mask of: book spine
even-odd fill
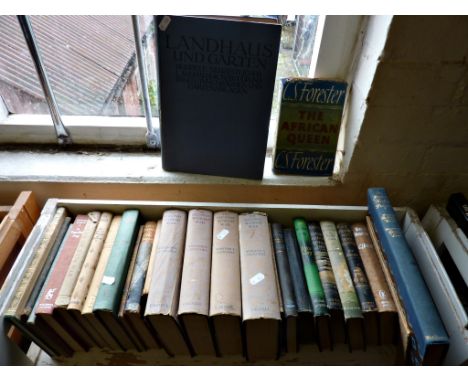
[[[225,211],[215,212],[213,219],[213,235],[212,258],[210,298],[210,316],[224,314],[234,315],[240,317],[242,312],[241,309],[241,287],[240,264],[239,241],[238,214],[233,212]]]
[[[159,240],[161,229],[162,220],[160,219],[157,223],[156,229],[150,254],[149,262],[148,265],[144,284],[142,294],[143,296],[147,296],[149,292],[150,287],[152,278],[154,261],[157,248]]]
[[[142,237],[133,271],[128,293],[128,297],[125,306],[124,310],[139,313],[141,308],[141,300],[143,288],[148,266],[151,251],[154,239],[157,223],[152,221],[150,221],[144,225]]]
[[[93,311],[101,310],[110,311],[117,315],[126,277],[139,226],[138,224],[139,214],[139,210],[128,210],[123,213],[121,223],[107,264],[101,282],[96,299]]]
[[[285,227],[283,231],[286,250],[292,278],[295,297],[297,305],[298,313],[313,313],[311,301],[307,288],[301,257],[294,230]]]
[[[369,188],[368,193],[368,208],[373,221],[391,272],[396,282],[397,289],[407,314],[411,326],[414,332],[415,341],[412,345],[410,355],[413,363],[418,364],[422,363],[428,347],[432,344],[448,344],[448,338],[441,320],[420,271],[404,237],[386,192],[383,188]]]
[[[112,220],[112,214],[104,211],[101,215],[84,262],[72,293],[68,309],[78,310],[81,311],[87,295],[102,248]]]
[[[312,244],[307,225],[305,220],[301,218],[296,218],[293,222],[302,258],[304,272],[314,311],[314,316],[327,316],[329,313],[325,298],[325,294],[321,282],[319,272],[313,251],[312,250]]]
[[[353,281],[360,304],[362,312],[369,312],[376,311],[377,307],[366,275],[365,270],[356,245],[350,226],[345,223],[338,223],[337,226],[338,233],[345,256]]]
[[[102,249],[88,292],[88,293],[81,312],[83,315],[92,313],[99,288],[109,258],[117,235],[118,230],[120,226],[122,217],[120,216],[115,216],[112,220],[109,230],[104,243]]]
[[[267,217],[264,213],[253,213],[241,214],[239,217],[239,231],[241,278],[242,302],[243,320],[260,319],[270,319],[279,320],[281,319],[276,277],[274,263],[274,257],[270,243],[270,236]]]
[[[360,223],[352,224],[352,230],[362,261],[364,268],[369,279],[369,283],[379,312],[396,312],[396,307],[392,297],[381,266],[365,224]]]
[[[45,230],[38,246],[33,252],[32,259],[25,272],[6,314],[13,316],[19,316],[24,308],[24,306],[28,299],[39,274],[58,234],[67,214],[65,208],[61,207],[56,211],[52,220]]]
[[[152,276],[151,284],[146,305],[145,316],[161,314],[175,316],[177,312],[184,247],[186,228],[186,212],[177,210],[169,210],[164,212],[162,220],[161,231],[155,257]]]
[[[193,313],[204,315],[209,315],[210,278],[213,223],[213,212],[206,210],[196,210],[190,210],[188,217],[182,275],[181,286],[179,300],[178,314]]]
[[[335,277],[336,283],[343,309],[345,319],[356,318],[363,318],[359,302],[352,280],[339,239],[335,224],[333,222],[325,221],[320,222],[320,223],[325,243]]]
[[[271,226],[272,236],[277,267],[284,310],[285,317],[292,316],[297,316],[297,308],[290,268],[285,246],[282,226],[278,223],[273,223]]]
[[[47,276],[52,266],[66,234],[70,225],[71,221],[71,217],[66,217],[48,257],[44,265],[40,275],[29,298],[24,310],[23,315],[27,317],[31,313],[35,303],[40,294],[41,290],[45,284]]]
[[[88,220],[82,234],[74,255],[68,269],[61,288],[58,295],[55,305],[58,307],[66,308],[70,302],[71,296],[80,272],[89,247],[101,214],[100,212],[94,211],[87,214]]]
[[[307,225],[311,239],[312,249],[314,254],[323,288],[328,309],[331,310],[342,310],[342,307],[337,287],[335,278],[324,240],[320,225],[318,222],[312,222]]]
[[[56,263],[44,292],[40,298],[40,302],[37,307],[36,314],[42,314],[51,315],[55,307],[55,303],[69,266],[72,260],[81,237],[88,220],[87,215],[77,215],[63,249],[63,253],[60,257],[59,261]]]

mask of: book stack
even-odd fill
[[[29,264],[17,287],[4,316],[53,357],[62,359],[97,348],[112,352],[143,352],[162,348],[169,356],[181,359],[200,356],[226,359],[236,357],[252,362],[274,361],[286,355],[295,355],[313,346],[318,353],[330,354],[337,351],[364,353],[383,345],[394,345],[402,341],[411,350],[404,361],[416,364],[436,364],[442,362],[448,343],[436,309],[424,300],[425,292],[415,279],[420,270],[413,267],[411,276],[397,270],[409,266],[400,264],[407,255],[393,247],[394,228],[381,226],[386,222],[391,222],[392,206],[380,216],[384,198],[381,194],[376,198],[369,195],[369,210],[373,223],[363,215],[351,215],[340,221],[327,218],[314,220],[300,216],[300,208],[282,217],[265,209],[255,210],[200,207],[167,208],[156,214],[134,208],[121,211],[117,208],[78,213],[58,205],[29,254]],[[424,305],[420,307],[412,295],[413,287]]]

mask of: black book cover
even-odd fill
[[[449,214],[466,236],[468,237],[468,202],[463,193],[453,193],[449,198],[446,208]]]
[[[282,296],[284,312],[285,316],[297,316],[297,307],[289,263],[287,256],[284,240],[282,226],[278,223],[272,223],[272,234],[274,246],[276,263],[277,265]]]
[[[283,229],[284,236],[284,240],[288,258],[290,267],[290,270],[293,282],[294,291],[296,299],[298,313],[313,313],[313,310],[309,293],[308,292],[300,253],[294,230],[287,228]]]
[[[162,164],[164,170],[255,179],[262,179],[263,173],[281,32],[281,27],[278,23],[182,16],[156,16],[157,46],[157,60],[159,80],[161,143],[162,147]]]

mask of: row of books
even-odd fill
[[[31,260],[5,316],[52,356],[67,356],[96,347],[119,351],[135,349],[141,351],[162,347],[172,356],[209,355],[215,356],[244,355],[249,360],[275,359],[282,352],[296,352],[302,343],[316,343],[320,350],[333,349],[335,344],[347,343],[351,351],[375,345],[394,344],[398,336],[398,320],[409,323],[409,344],[412,363],[440,363],[446,351],[448,340],[442,324],[413,257],[409,254],[394,212],[383,189],[369,189],[369,212],[374,223],[336,224],[332,221],[308,222],[301,218],[293,219],[291,229],[276,223],[269,224],[267,215],[261,212],[241,213],[193,209],[188,212],[171,209],[164,212],[161,220],[142,223],[139,210],[127,210],[120,216],[94,211],[86,215],[77,215],[73,224],[65,208],[59,207],[31,255]]]

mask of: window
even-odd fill
[[[158,128],[157,79],[155,53],[155,30],[152,16],[31,16],[29,20],[35,39],[32,44],[38,47],[48,82],[55,98],[59,116],[74,144],[91,144],[143,145],[150,142]],[[57,143],[57,134],[53,127],[58,122],[51,118],[47,98],[44,93],[17,17],[0,15],[0,142],[15,143]],[[269,146],[272,146],[278,117],[280,78],[289,76],[346,78],[355,40],[359,30],[360,17],[340,16],[287,15],[274,17],[282,24],[283,29],[272,113]],[[142,64],[144,68],[142,77],[140,71]],[[138,44],[142,49],[139,56]]]

